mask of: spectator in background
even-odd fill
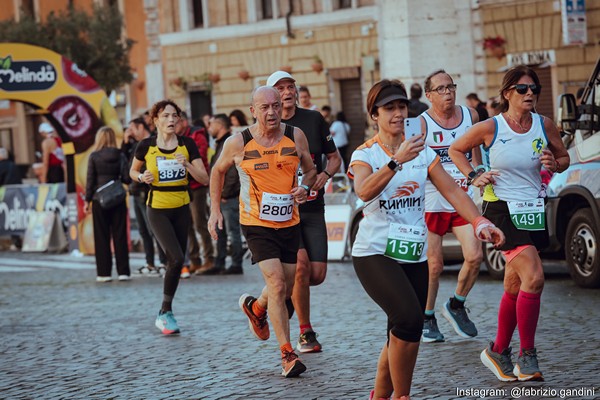
[[[144,111],[143,118],[149,129],[151,136],[156,135],[156,128],[152,119],[150,116],[150,110]]]
[[[466,102],[468,106],[476,110],[478,114],[480,122],[485,120],[489,118],[489,115],[487,110],[486,103],[482,102],[478,97],[476,93],[469,93],[466,97]]]
[[[486,111],[488,112],[488,116],[491,117],[495,116],[501,113],[500,100],[498,96],[494,96],[489,98],[486,104]]]
[[[181,276],[183,278],[189,278],[191,273],[205,270],[207,271],[212,269],[214,265],[214,248],[207,225],[208,219],[208,210],[207,203],[208,185],[200,183],[193,179],[190,179],[190,188],[191,198],[190,207],[193,225],[189,226],[188,248],[191,264],[183,266]],[[202,128],[197,129],[193,129],[189,124],[186,113],[182,111],[181,116],[176,127],[176,132],[178,136],[183,136],[191,138],[196,144],[205,170],[209,172],[208,161],[208,142],[206,139],[206,130]],[[194,228],[200,235],[202,243],[202,250],[204,262],[200,261],[200,247],[195,235]]]
[[[239,175],[234,164],[225,172],[220,207],[224,222],[223,229],[216,228],[218,237],[217,242],[217,253],[214,266],[215,272],[226,274],[242,274],[243,251],[241,237],[241,230],[239,222],[239,204],[240,184]],[[216,141],[216,147],[215,154],[211,161],[211,169],[222,152],[225,141],[231,136],[230,119],[226,114],[217,114],[210,120],[209,131]],[[230,267],[225,270],[225,260],[228,252],[227,249],[228,237],[231,244],[231,250],[232,262]]]
[[[245,115],[242,111],[238,109],[234,109],[229,115],[231,130],[234,133],[242,132],[248,125],[247,120]]]
[[[318,111],[319,109],[317,105],[311,103],[311,95],[309,90],[308,87],[304,86],[300,86],[298,90],[298,98],[300,107],[305,109],[314,110]]]
[[[205,129],[207,129],[209,125],[210,121],[210,120],[212,117],[212,113],[210,112],[206,112],[201,115],[201,117],[203,124],[199,126],[201,126]]]
[[[325,105],[323,106],[322,106],[320,111],[323,117],[330,127],[333,121],[332,109],[331,108],[329,105]]]
[[[14,162],[10,159],[8,151],[4,148],[0,147],[0,187],[5,185],[12,184],[18,184],[22,183],[20,174]]]
[[[39,127],[39,132],[44,138],[41,144],[42,152],[42,164],[41,183],[55,183],[64,182],[64,159],[65,161],[64,153],[62,149],[62,141],[56,133],[52,125],[47,122],[43,122]]]
[[[410,93],[411,97],[409,101],[408,108],[408,117],[416,117],[428,109],[430,107],[425,103],[421,102],[420,99],[422,97],[423,91],[421,85],[418,83],[414,83],[410,89]]]
[[[146,211],[146,202],[148,195],[148,185],[133,180],[129,186],[129,192],[133,198],[133,207],[138,227],[139,233],[142,239],[145,253],[146,263],[144,267],[139,268],[138,273],[159,276],[159,269],[155,266],[154,245],[154,240],[153,235],[149,227]],[[126,129],[121,150],[126,157],[130,167],[133,160],[137,144],[144,139],[150,137],[150,129],[146,123],[144,118],[140,117],[131,121],[128,128]],[[165,270],[167,261],[166,256],[160,245],[157,244],[160,262]],[[146,167],[144,162],[141,168],[141,172],[145,171]]]
[[[112,266],[111,241],[112,237],[119,281],[130,281],[129,255],[127,233],[127,208],[125,199],[118,205],[110,209],[103,209],[94,197],[97,190],[111,181],[119,181],[126,184],[131,182],[128,172],[128,164],[124,154],[117,148],[115,132],[112,128],[105,126],[99,129],[95,138],[94,151],[90,154],[88,163],[86,189],[84,210],[86,214],[92,213],[93,221],[94,245],[97,273],[97,282],[110,282]]]
[[[339,151],[342,158],[343,163],[341,167],[342,171],[346,171],[348,164],[347,151],[348,147],[351,128],[347,121],[344,113],[341,111],[336,114],[336,120],[331,124],[330,129],[334,142]]]

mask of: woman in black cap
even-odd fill
[[[366,204],[363,210],[364,217],[360,224],[352,252],[355,271],[366,292],[388,314],[387,339],[380,355],[374,389],[371,393],[371,399],[389,398],[393,391],[395,399],[409,399],[412,377],[423,327],[423,316],[428,289],[427,242],[427,228],[424,218],[425,180],[429,179],[464,218],[473,224],[478,238],[500,245],[504,242],[504,235],[491,222],[480,216],[477,208],[467,195],[444,170],[436,153],[424,144],[423,134],[404,139],[404,121],[408,114],[408,101],[404,85],[398,80],[384,80],[372,86],[367,98],[367,107],[369,114],[378,127],[378,134],[359,147],[352,155],[348,175],[353,179],[356,193]]]

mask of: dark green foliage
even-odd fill
[[[79,68],[87,72],[108,93],[117,88],[132,81],[133,77],[129,61],[129,53],[134,41],[123,36],[123,17],[115,6],[95,6],[91,15],[76,9],[72,4],[65,10],[57,13],[51,12],[44,22],[36,22],[32,16],[24,16],[18,23],[13,20],[5,21],[0,21],[0,42],[12,42],[32,44],[50,49],[62,55],[76,63]]]

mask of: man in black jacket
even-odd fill
[[[227,171],[225,175],[221,199],[221,210],[224,221],[224,229],[218,230],[217,251],[214,268],[224,274],[242,274],[243,248],[242,250],[241,231],[239,221],[239,199],[240,187],[239,176],[234,164]],[[210,118],[208,130],[211,135],[216,141],[215,153],[211,160],[211,168],[217,160],[221,153],[225,142],[231,135],[230,128],[230,120],[226,114],[218,114]],[[227,247],[228,237],[230,241],[232,261],[231,266],[225,270],[225,259],[227,255]]]
[[[18,184],[22,183],[20,175],[18,170],[13,160],[10,159],[8,151],[4,148],[0,147],[0,187],[9,184]]]

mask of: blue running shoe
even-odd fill
[[[166,335],[179,334],[180,332],[176,319],[175,319],[172,311],[167,311],[169,312],[159,313],[155,321],[155,325],[162,333]]]
[[[470,320],[467,313],[468,309],[464,305],[460,308],[454,309],[450,306],[451,299],[450,299],[444,303],[442,314],[450,323],[458,335],[464,338],[471,338],[477,336],[478,332],[476,328],[474,323]]]

